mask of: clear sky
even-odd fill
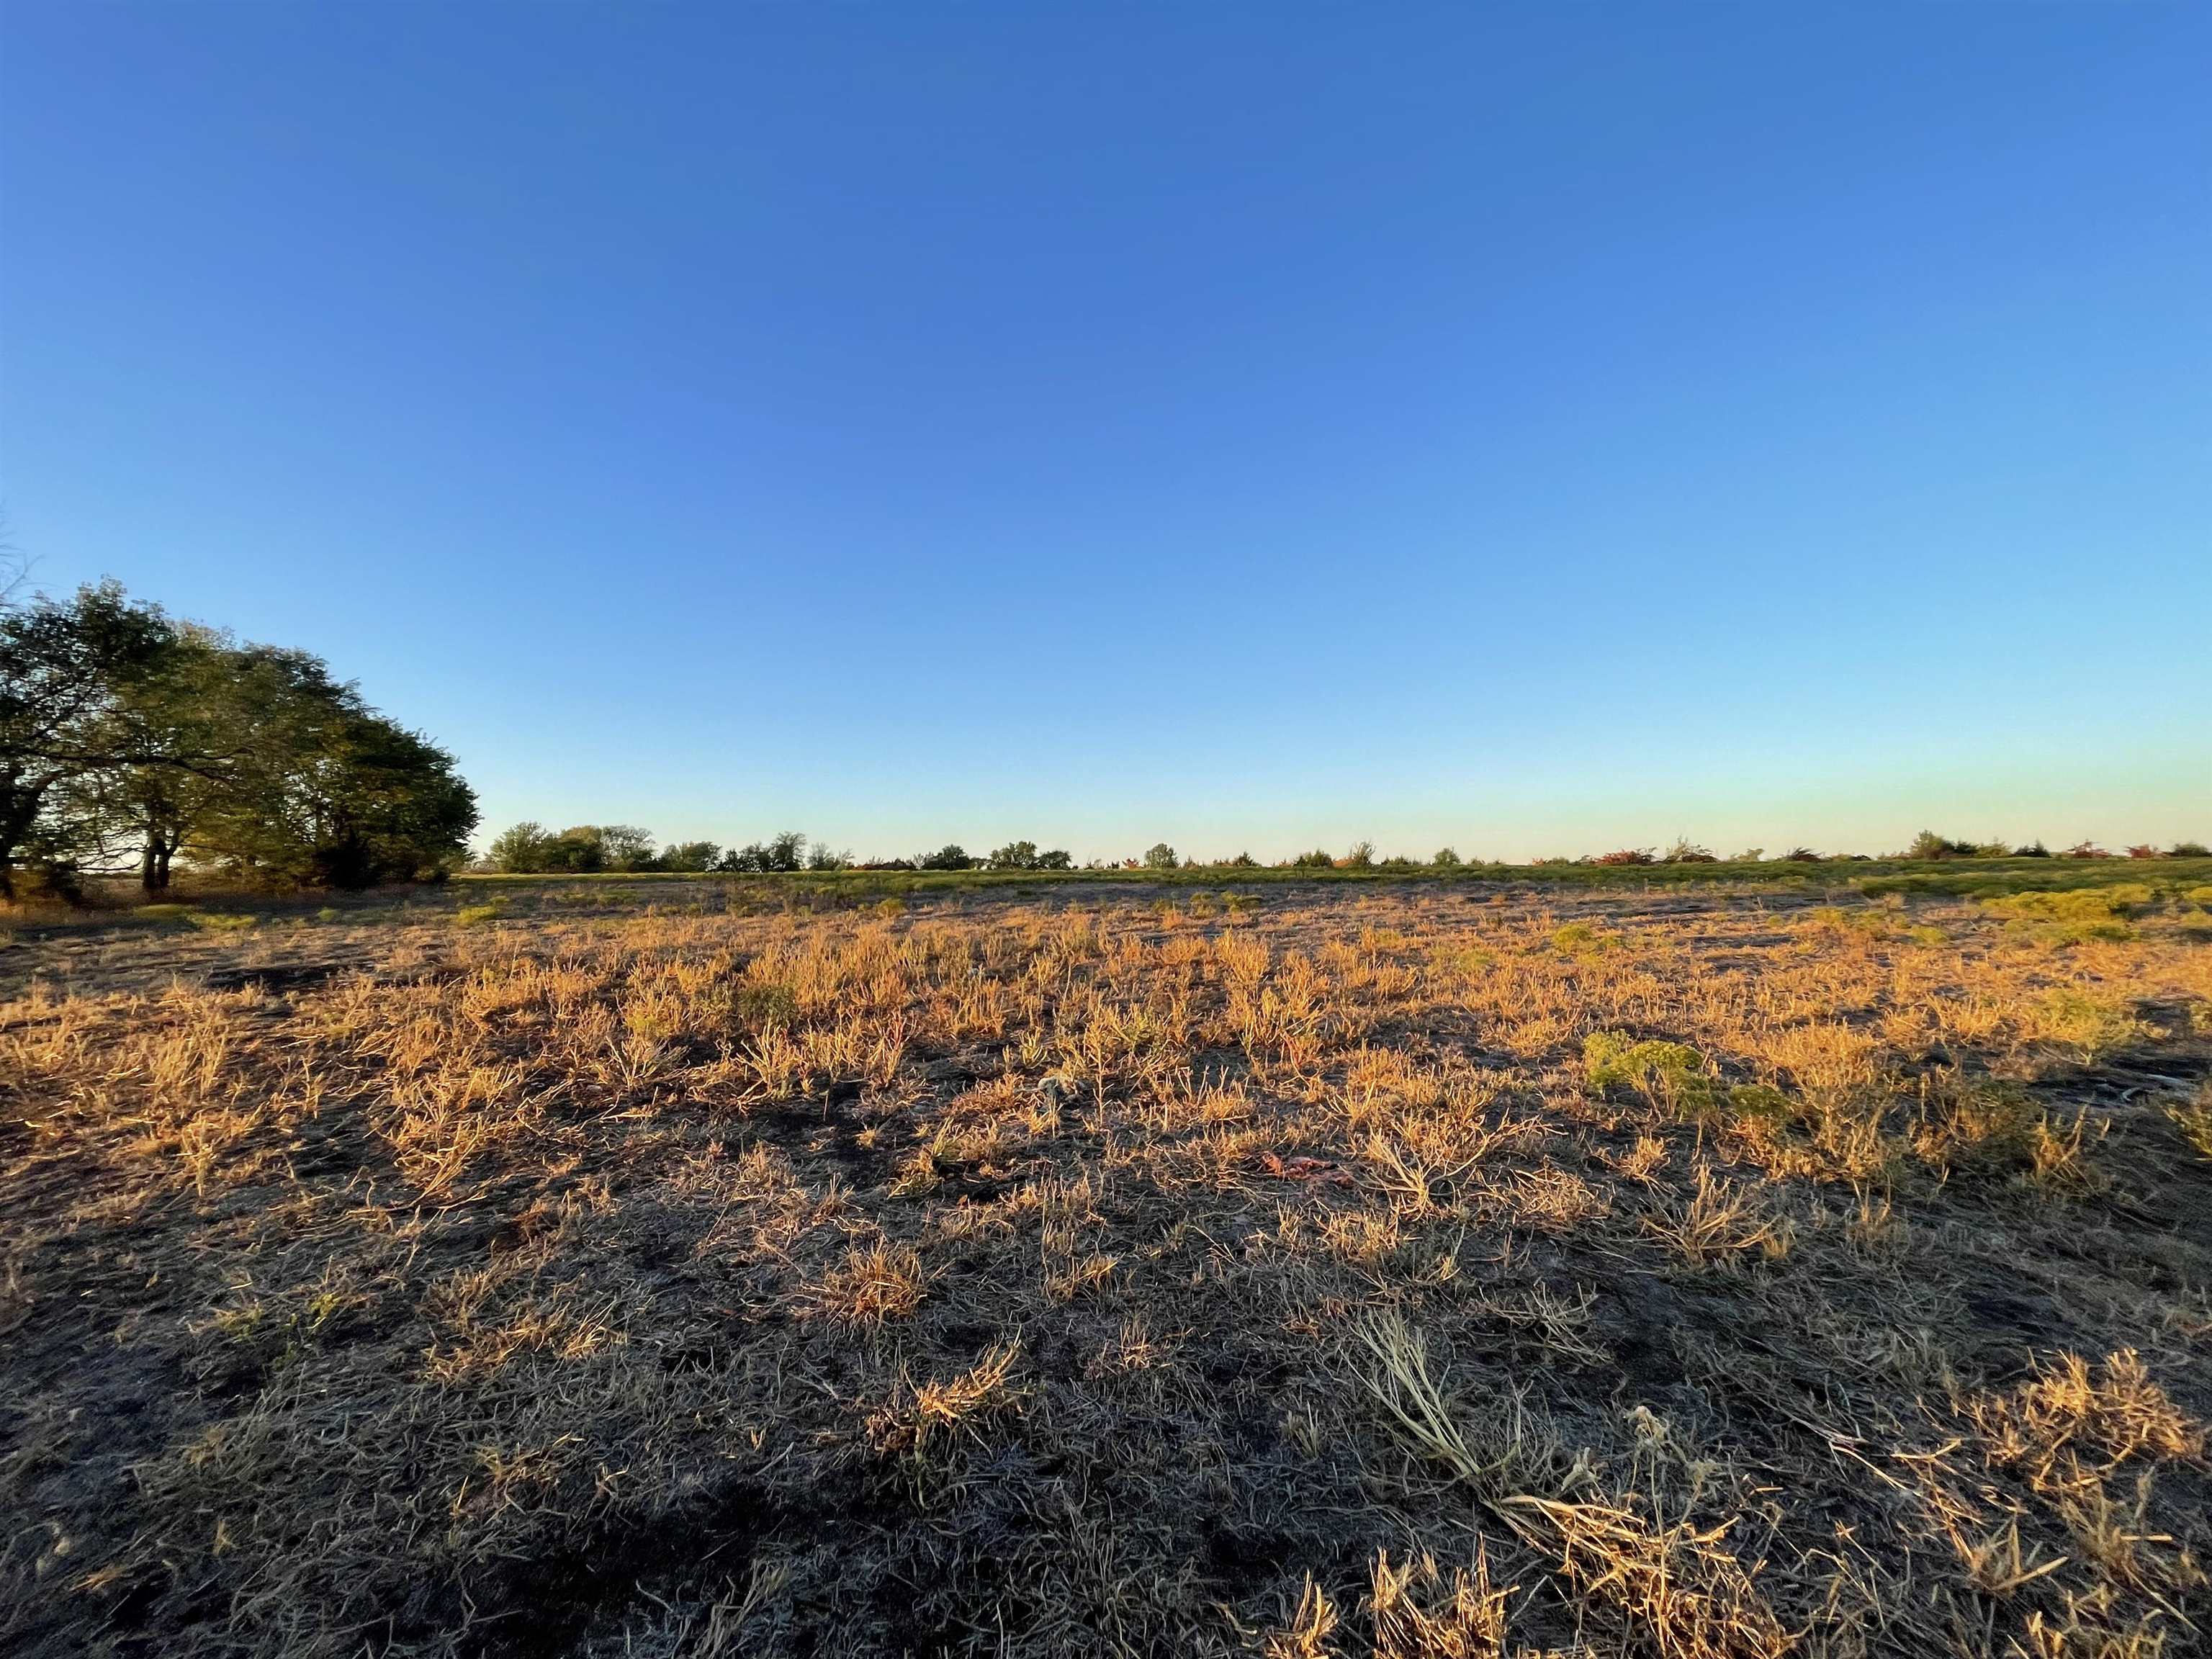
[[[866,854],[1024,836],[1091,854],[1343,846],[1507,857],[1663,842],[1893,848],[1912,833],[2212,840],[2212,18],[2203,4],[1084,5],[4,3],[0,17],[0,469],[12,539],[50,590],[106,574],[179,612],[320,653],[384,708],[451,746],[497,826],[614,820],[729,842],[798,827]]]

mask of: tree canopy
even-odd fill
[[[438,872],[461,857],[478,819],[474,795],[443,749],[380,714],[310,653],[246,643],[131,599],[112,582],[85,586],[70,598],[0,599],[0,897],[30,888],[70,895],[82,872],[131,860],[146,891],[166,890],[177,861],[247,882],[354,887]]]

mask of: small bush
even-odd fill
[[[1597,857],[1591,861],[1596,865],[1603,866],[1647,866],[1658,862],[1651,849],[1620,849]]]
[[[2085,1064],[2091,1064],[2146,1036],[2148,1030],[2126,998],[2063,987],[2048,992],[2036,1006],[2031,1035],[2071,1050]]]
[[[483,926],[495,921],[504,915],[507,908],[506,899],[498,899],[484,903],[460,907],[454,915],[455,925],[463,927]]]
[[[250,914],[211,912],[193,909],[184,911],[182,919],[194,927],[212,932],[240,931],[252,928],[258,925],[259,918]]]
[[[2134,939],[2135,932],[2124,919],[2151,903],[2151,889],[2138,884],[2118,884],[2109,887],[2024,892],[1985,899],[1984,908],[2008,919],[2008,930],[2052,948],[2099,940],[2120,942]]]
[[[1602,954],[1617,947],[1618,939],[1586,922],[1574,922],[1561,926],[1548,935],[1548,942],[1553,949],[1571,957],[1587,957]]]
[[[1662,1041],[1636,1041],[1619,1032],[1597,1032],[1586,1038],[1584,1047],[1585,1073],[1590,1087],[1601,1094],[1615,1085],[1633,1088],[1653,1102],[1683,1115],[1699,1115],[1712,1109],[1720,1098],[1715,1080],[1708,1074],[1703,1057],[1688,1045]]]

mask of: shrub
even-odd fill
[[[2042,841],[2039,840],[2032,843],[2014,848],[2012,856],[2023,858],[2049,859],[2052,854]]]
[[[1352,869],[1370,869],[1376,863],[1375,851],[1372,842],[1363,840],[1354,844],[1346,855],[1335,861],[1336,867]]]
[[[1144,854],[1142,862],[1145,868],[1158,871],[1172,870],[1177,867],[1178,859],[1174,848],[1164,842],[1155,844]]]
[[[1438,850],[1431,861],[1435,868],[1446,869],[1462,867],[1462,859],[1453,848],[1447,846]]]
[[[915,860],[916,868],[930,871],[963,871],[975,867],[978,861],[957,843],[949,843],[936,852],[924,854]]]
[[[1668,848],[1662,861],[1670,864],[1690,863],[1713,863],[1718,860],[1709,849],[1689,842],[1685,838],[1679,838]]]
[[[2126,856],[2132,860],[2154,859],[2160,856],[2159,848],[2148,844],[2138,844],[2130,846],[2124,849]]]
[[[1549,935],[1548,941],[1552,947],[1564,954],[1578,957],[1598,955],[1613,949],[1618,942],[1614,937],[1606,933],[1587,922],[1572,922],[1559,927]]]
[[[1688,1045],[1662,1041],[1637,1041],[1620,1032],[1596,1032],[1586,1038],[1584,1047],[1585,1072],[1589,1086],[1601,1094],[1613,1086],[1632,1087],[1652,1101],[1685,1115],[1702,1115],[1718,1103],[1718,1092],[1715,1081],[1707,1073],[1704,1058]]]
[[[1824,855],[1811,848],[1801,846],[1793,848],[1783,855],[1784,860],[1802,863],[1817,863],[1825,861]]]
[[[1972,854],[1975,850],[1972,845],[1943,836],[1929,830],[1923,830],[1916,836],[1907,849],[1905,856],[1915,860],[1937,860]]]
[[[2203,858],[2212,857],[2212,849],[2209,849],[2203,844],[2191,842],[2178,842],[2168,850],[2167,856],[2179,859],[2185,858]]]
[[[2151,902],[2151,889],[2140,884],[2119,884],[2110,887],[2026,892],[1986,899],[1984,908],[2008,919],[2008,931],[2024,934],[2048,948],[2098,940],[2124,941],[2136,936],[2125,919]]]
[[[1657,861],[1651,849],[1620,849],[1597,857],[1592,861],[1598,866],[1650,866]]]
[[[2063,856],[2072,859],[2090,860],[2104,860],[2111,857],[2110,853],[2089,841],[2085,840],[2068,848]]]
[[[1257,861],[1249,852],[1241,851],[1234,856],[1224,861],[1226,867],[1243,868],[1252,868],[1258,867]]]
[[[2036,1007],[2033,1035],[2059,1044],[2074,1052],[2084,1064],[2092,1064],[2148,1034],[2128,1000],[2115,994],[2092,992],[2064,986],[2046,993]]]
[[[1316,849],[1295,856],[1291,861],[1291,867],[1304,869],[1322,869],[1334,868],[1335,862],[1334,856],[1324,850]]]
[[[454,918],[455,925],[463,927],[471,927],[488,924],[499,919],[506,911],[507,902],[503,898],[484,903],[461,907],[456,911]]]

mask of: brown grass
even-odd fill
[[[88,926],[18,934],[0,957],[0,1648],[30,1655],[1367,1655],[1390,1659],[2175,1659],[2207,1644],[2212,1389],[2212,948],[2163,909],[2061,940],[1970,900],[1821,908],[1784,895],[1285,888],[1163,905],[1141,889],[915,896],[895,908],[744,912],[709,884],[509,889],[494,914],[429,894],[237,929]]]

